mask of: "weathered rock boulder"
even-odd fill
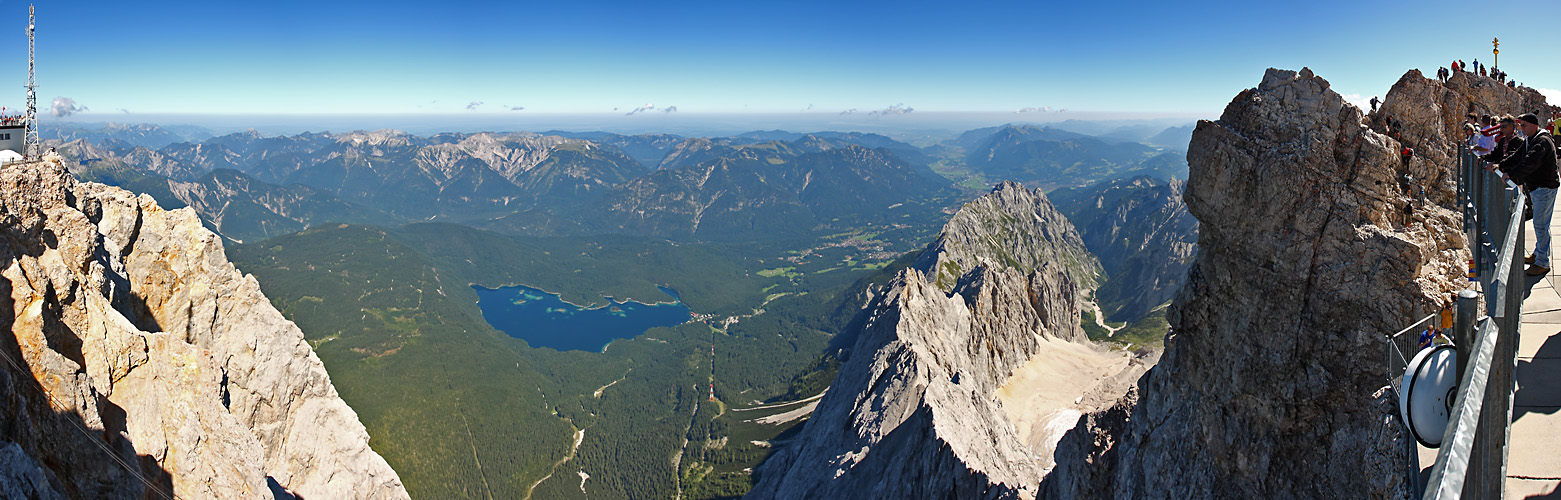
[[[355,414],[337,395],[324,368],[297,328],[270,305],[253,277],[243,275],[225,260],[221,241],[189,210],[164,211],[149,198],[99,184],[79,183],[58,164],[36,163],[0,167],[0,309],[0,355],[0,445],[0,475],[29,478],[25,487],[37,487],[36,477],[46,477],[48,492],[69,498],[241,498],[270,497],[271,483],[306,498],[407,498],[397,474],[368,445],[368,436]]]

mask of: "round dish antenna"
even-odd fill
[[[1450,345],[1440,345],[1421,350],[1408,364],[1401,383],[1400,402],[1401,417],[1416,440],[1423,445],[1432,448],[1439,448],[1456,399],[1458,379],[1456,349]]]

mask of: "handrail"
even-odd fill
[[[1477,158],[1465,150],[1460,156],[1459,175],[1459,202],[1464,213],[1465,227],[1479,281],[1486,293],[1486,313],[1473,332],[1458,332],[1460,364],[1468,366],[1460,376],[1456,401],[1423,497],[1427,500],[1450,500],[1468,496],[1472,498],[1501,498],[1504,492],[1507,444],[1510,433],[1516,343],[1521,321],[1523,266],[1516,256],[1524,246],[1523,211],[1527,196],[1512,181],[1492,182],[1499,177],[1482,169]],[[1500,240],[1499,250],[1489,243]]]

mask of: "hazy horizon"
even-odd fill
[[[61,118],[42,116],[39,123],[46,129],[52,127],[100,128],[110,123],[129,125],[148,123],[167,128],[186,126],[204,129],[215,135],[254,130],[265,136],[392,129],[420,136],[449,132],[465,133],[488,132],[607,132],[627,135],[662,133],[693,137],[722,137],[757,131],[779,130],[798,133],[830,131],[879,133],[899,140],[926,145],[945,140],[969,130],[1010,124],[1083,128],[1072,131],[1093,135],[1121,126],[1172,127],[1194,123],[1198,119],[1218,117],[1180,113],[1092,113],[1067,111],[1044,113],[919,112],[896,115],[854,115],[834,113],[669,113],[627,116],[615,113],[560,113],[499,116],[459,114],[223,115],[168,115],[89,113]]]

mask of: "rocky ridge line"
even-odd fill
[[[37,163],[0,167],[0,289],[0,302],[13,313],[0,316],[0,350],[8,360],[0,369],[0,441],[0,459],[7,459],[0,471],[19,470],[22,477],[44,477],[54,495],[73,498],[137,498],[170,494],[186,498],[248,498],[273,494],[269,482],[305,498],[408,498],[397,474],[368,446],[368,436],[355,414],[337,395],[324,368],[297,328],[270,305],[253,277],[243,275],[225,259],[220,238],[204,228],[192,210],[163,211],[150,197],[95,183],[79,183],[59,164]]]

